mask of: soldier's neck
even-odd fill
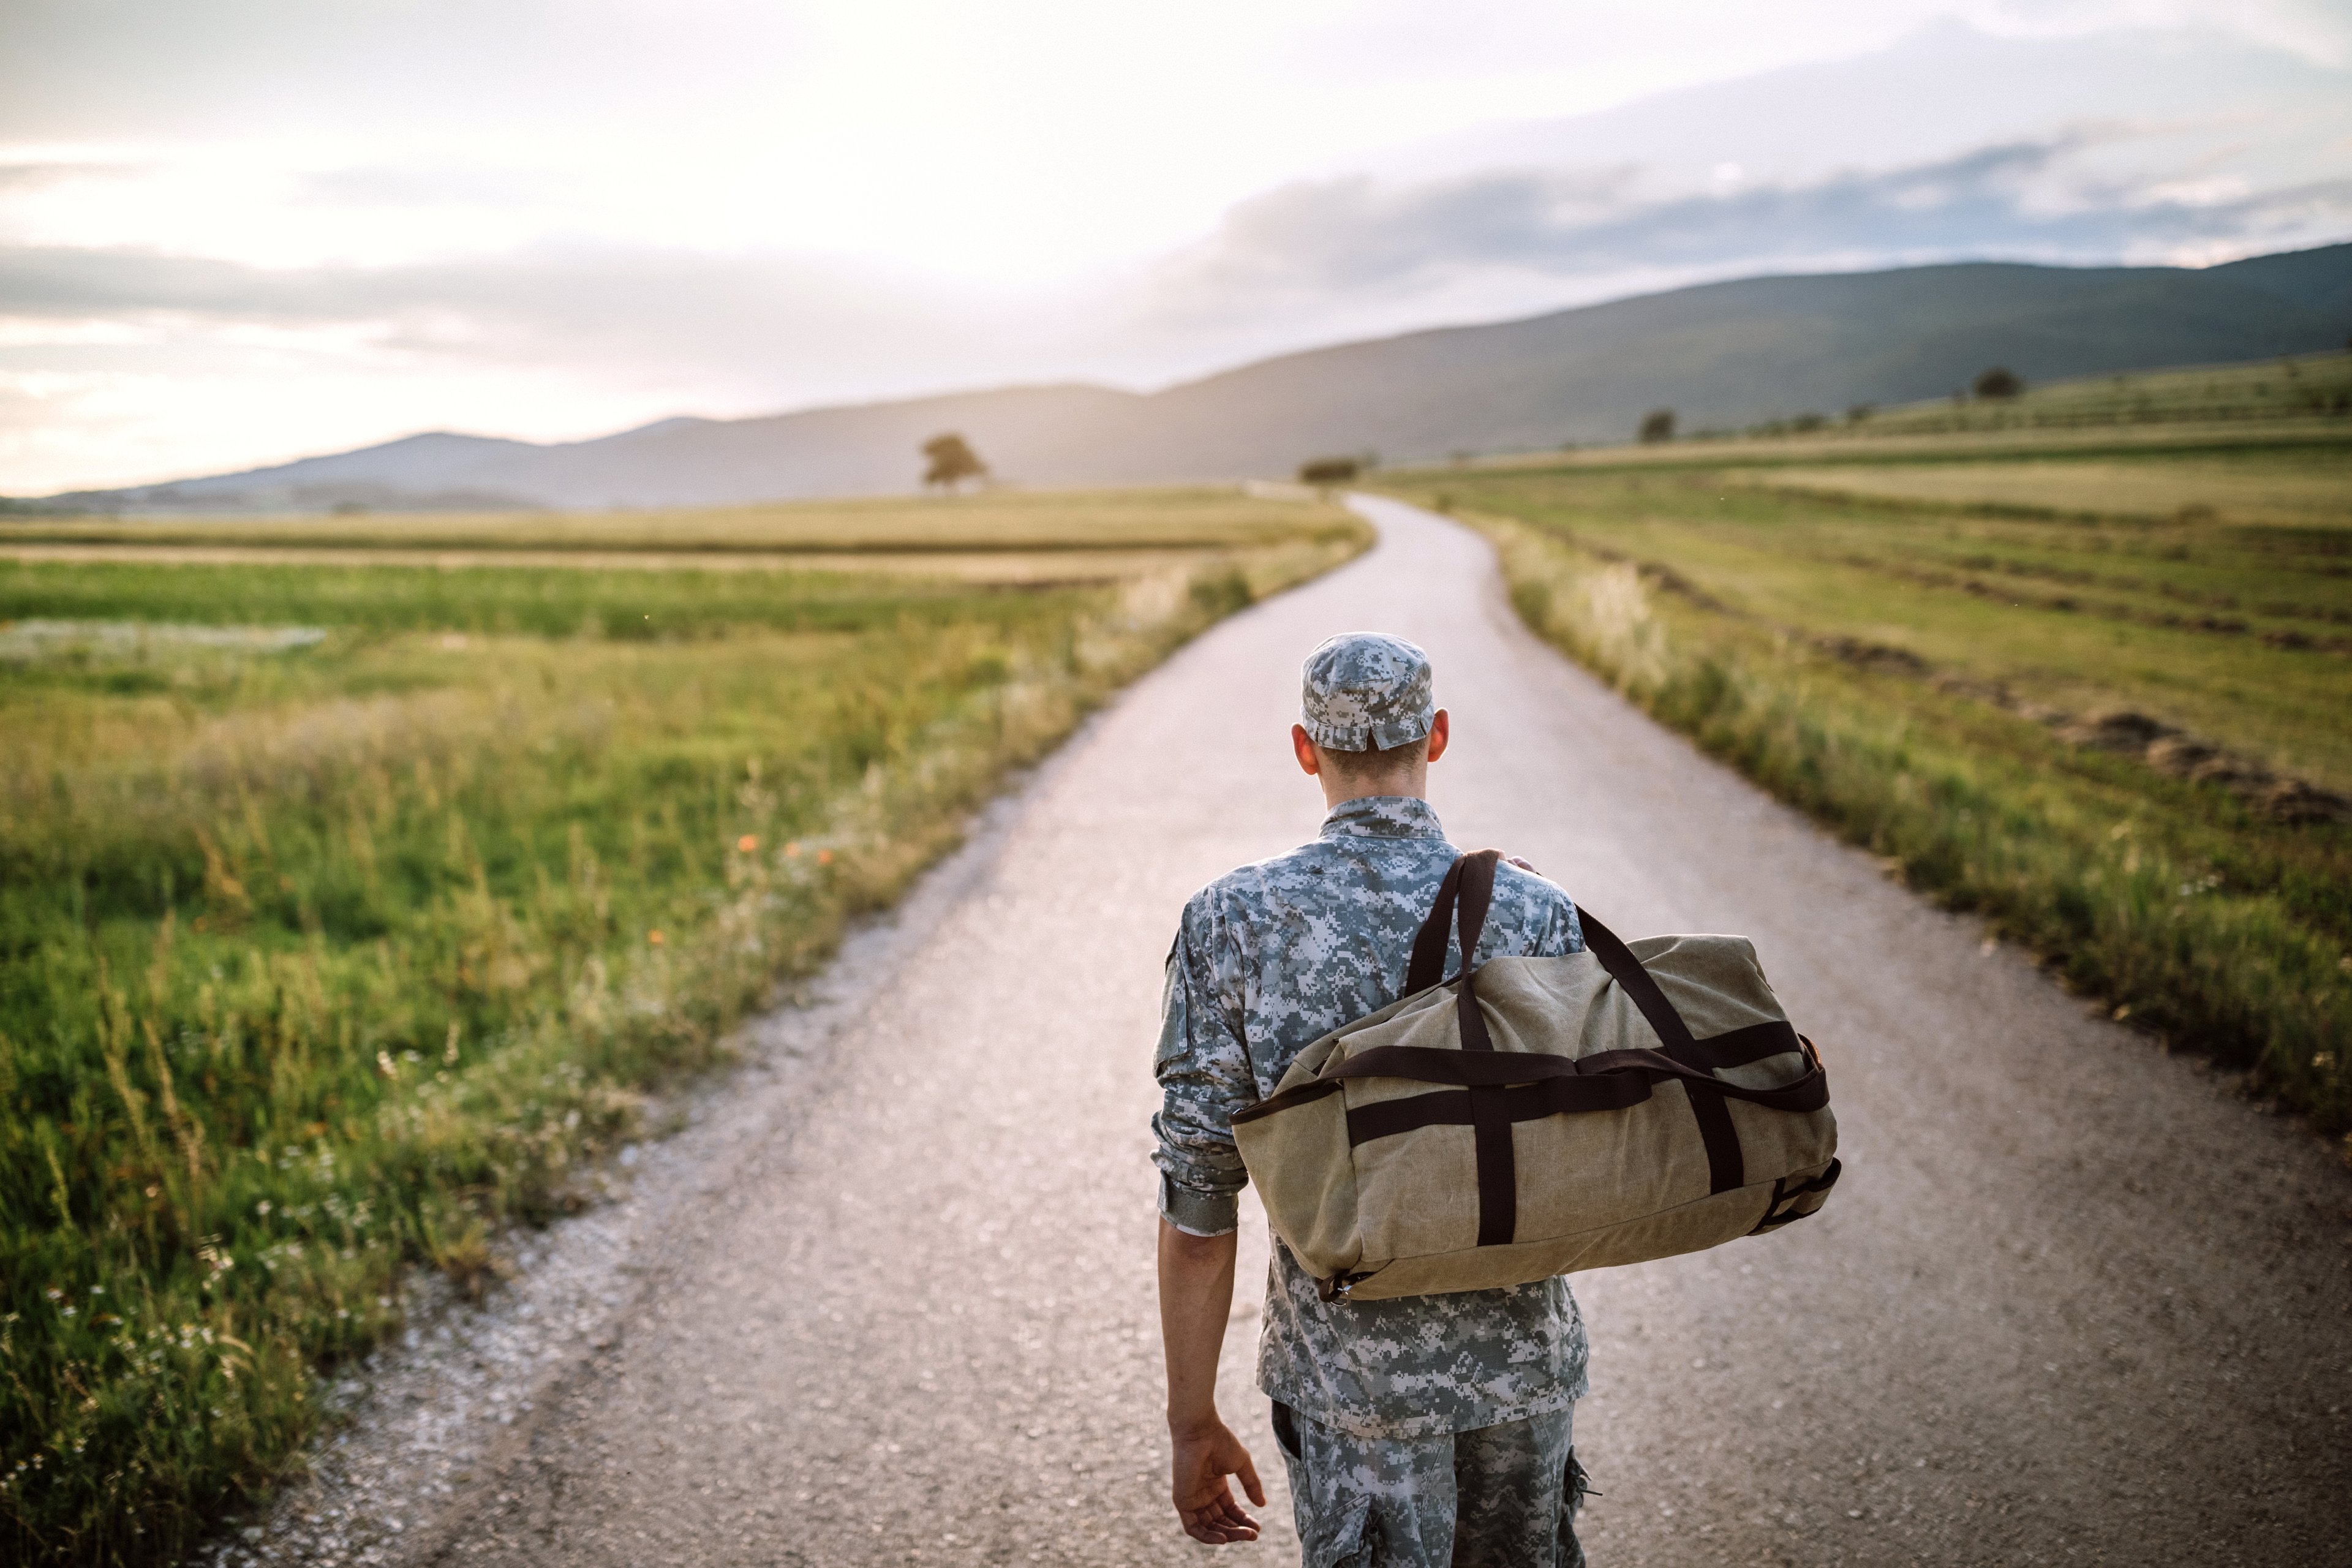
[[[1327,813],[1352,800],[1379,797],[1426,799],[1426,763],[1410,775],[1401,774],[1343,782],[1334,778],[1328,771],[1317,774],[1325,799]]]

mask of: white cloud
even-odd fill
[[[1360,175],[1288,185],[1237,205],[1214,234],[1164,266],[1156,300],[1169,325],[1227,328],[1241,318],[1360,332],[1392,330],[1467,301],[1513,300],[1529,310],[1631,290],[1766,271],[1811,270],[1991,257],[2059,263],[2209,261],[2336,239],[2352,231],[2352,174],[2260,189],[2221,174],[2183,182],[2121,176],[2095,167],[2095,158],[2136,140],[2112,129],[1986,146],[1927,163],[1797,181],[1738,182],[1714,174],[1699,187],[1658,194],[1633,168],[1507,170],[1424,182],[1386,183]]]
[[[408,0],[397,5],[319,6],[307,0],[19,0],[0,9],[0,490],[19,491],[222,468],[443,424],[551,437],[686,409],[720,414],[1007,381],[1093,377],[1144,385],[1344,335],[1523,312],[1766,267],[1858,266],[1958,255],[2199,260],[2347,232],[2341,184],[2352,114],[2344,16],[2300,0],[1790,0],[1767,8],[1713,0],[1471,0],[1438,10],[1407,0],[1211,0],[1176,10],[1041,0],[978,6],[911,0]]]

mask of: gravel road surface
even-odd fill
[[[632,1243],[632,1293],[593,1332],[551,1344],[539,1394],[380,1558],[449,1564],[1144,1563],[1202,1561],[1165,1508],[1147,1122],[1160,963],[1182,899],[1207,879],[1312,836],[1320,801],[1287,757],[1299,658],[1328,633],[1368,626],[1404,633],[1431,650],[1456,736],[1432,792],[1455,842],[1523,854],[1622,931],[1728,931],[1752,935],[1792,1016],[1823,1047],[1841,1121],[1846,1179],[1819,1218],[1697,1257],[1579,1278],[1592,1333],[1594,1396],[1578,1412],[1579,1446],[1601,1491],[1583,1527],[1595,1563],[2352,1563],[2352,1183],[2315,1139],[2233,1097],[2227,1080],[2098,1017],[1969,921],[1937,912],[1532,640],[1509,613],[1484,543],[1454,525],[1388,501],[1365,501],[1384,542],[1357,564],[1227,622],[1145,679],[1044,768],[929,890],[930,912],[867,976],[824,1048],[791,1073],[749,1073],[731,1089],[752,1146]],[[1226,1405],[1276,1489],[1264,1542],[1221,1551],[1237,1565],[1297,1560],[1264,1402],[1250,1385],[1264,1226],[1252,1210],[1227,1358]]]

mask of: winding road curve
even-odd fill
[[[1384,542],[1360,563],[1223,625],[1139,684],[1031,781],[933,921],[808,1073],[770,1146],[662,1240],[615,1334],[558,1378],[445,1521],[403,1542],[410,1562],[586,1565],[967,1563],[1109,1565],[1202,1561],[1165,1509],[1147,1130],[1160,966],[1181,900],[1206,879],[1311,836],[1319,803],[1286,755],[1299,658],[1328,632],[1380,626],[1425,645],[1457,727],[1433,795],[1456,842],[1523,854],[1624,932],[1712,929],[1752,934],[1790,1009],[1829,1059],[1849,1173],[1821,1217],[1698,1257],[1579,1278],[1594,1343],[1594,1396],[1579,1413],[1580,1447],[1602,1492],[1583,1529],[1596,1564],[2352,1563],[2352,1184],[2315,1139],[2232,1098],[2225,1082],[2086,1010],[1969,921],[1937,912],[1535,642],[1509,614],[1485,544],[1455,525],[1389,501],[1363,500]],[[1226,1364],[1226,1404],[1277,1488],[1263,1542],[1222,1550],[1237,1565],[1296,1561],[1265,1405],[1249,1385],[1264,1226],[1252,1213]]]

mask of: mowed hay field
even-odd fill
[[[891,572],[994,583],[1103,582],[1196,560],[1203,551],[1251,551],[1296,540],[1296,509],[1222,490],[1045,491],[996,490],[953,498],[891,499],[595,513],[514,512],[486,514],[125,520],[63,515],[0,521],[0,552],[22,559],[126,559],[245,562],[550,564]]]
[[[1599,452],[1558,464],[1393,477],[1397,493],[1452,510],[1496,539],[1518,609],[1533,626],[1665,721],[1884,858],[1888,869],[1953,907],[1979,910],[2116,1016],[2252,1072],[2252,1086],[2342,1135],[2352,1121],[2352,442],[2229,453],[2139,444],[2032,461],[1931,450],[1823,463],[1790,440],[1787,463],[1720,462],[1696,442],[1610,467]]]
[[[2200,454],[2174,453],[2158,462],[2141,457],[2043,456],[1940,462],[1802,464],[1727,470],[1727,479],[1775,489],[1948,503],[1980,514],[2004,511],[2025,518],[2074,517],[2087,523],[2119,519],[2155,524],[2228,520],[2234,524],[2325,525],[2345,521],[2352,495],[2352,447],[2224,450]]]
[[[584,1202],[590,1163],[643,1128],[646,1090],[723,1056],[729,1026],[829,952],[846,917],[888,900],[1013,766],[1038,757],[1105,696],[1219,616],[1360,552],[1369,533],[1337,508],[1203,490],[768,509],[746,518],[511,519],[540,550],[637,553],[638,565],[387,565],[364,552],[405,543],[404,519],[180,527],[151,560],[0,559],[0,1562],[168,1563],[278,1472],[313,1427],[312,1377],[398,1323],[406,1271],[434,1266],[468,1291],[495,1279],[499,1226],[541,1220]],[[680,536],[890,552],[890,573],[669,566]],[[255,535],[352,552],[328,564],[268,557]],[[923,554],[1005,558],[993,574],[919,571]],[[228,538],[263,559],[188,559]]]

